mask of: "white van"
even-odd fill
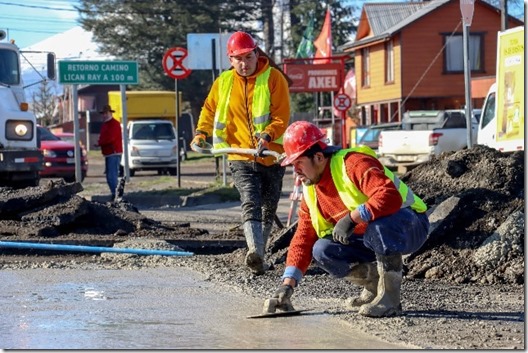
[[[136,171],[157,170],[158,175],[166,174],[177,175],[177,161],[178,145],[174,126],[171,121],[158,119],[160,120],[137,120],[131,121],[127,124],[128,144],[128,164],[130,176],[134,176]],[[120,168],[120,176],[124,176],[125,156],[123,153]]]
[[[485,145],[503,152],[511,152],[520,150],[524,150],[524,116],[520,117],[520,114],[514,114],[510,124],[506,124],[499,126],[499,120],[497,116],[496,98],[497,94],[497,84],[493,83],[489,90],[484,103],[481,116],[479,123],[479,127],[477,143],[481,145]],[[507,119],[502,118],[501,122],[507,122]]]

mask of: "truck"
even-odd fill
[[[25,93],[21,70],[21,51],[13,41],[6,42],[6,31],[0,30],[0,132],[0,179],[0,185],[20,188],[30,186],[38,186],[40,181],[39,173],[43,168],[43,156],[37,141],[37,120],[35,114],[29,110],[29,104]],[[47,74],[49,79],[55,79],[55,57],[52,52],[47,54]]]
[[[488,146],[503,152],[510,152],[524,150],[524,33],[524,27],[520,26],[503,31],[499,31],[497,37],[497,60],[496,79],[489,89],[483,105],[478,133],[477,144]]]
[[[146,171],[155,170],[160,175],[164,174],[177,175],[177,155],[180,150],[180,161],[186,158],[186,145],[176,138],[176,131],[174,126],[176,106],[176,96],[174,91],[126,91],[127,117],[128,155],[123,155],[120,165],[120,175],[124,176],[125,158],[128,158],[129,176],[134,176],[137,171]],[[113,110],[115,110],[114,116],[118,121],[122,121],[123,111],[121,95],[121,91],[108,91],[108,101]]]
[[[387,167],[401,171],[407,170],[430,160],[432,156],[438,156],[442,153],[464,149],[468,146],[468,137],[465,111],[461,109],[451,110],[422,110],[405,112],[402,121],[402,130],[384,130],[380,132],[379,139],[378,156],[380,161]],[[471,116],[471,143],[476,143],[477,139],[478,123],[476,118]]]

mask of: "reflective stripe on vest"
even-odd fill
[[[348,208],[351,211],[367,201],[368,197],[361,192],[350,179],[346,171],[346,166],[344,160],[346,155],[350,152],[359,152],[377,158],[375,152],[367,146],[362,145],[354,148],[340,150],[330,159],[330,167],[332,178],[340,197],[342,201]],[[322,238],[332,233],[334,225],[323,217],[320,212],[317,205],[317,200],[314,185],[303,187],[303,196],[309,209],[312,224],[317,233],[318,237]],[[384,172],[387,177],[392,180],[402,197],[402,208],[410,207],[418,213],[422,213],[426,211],[427,207],[423,201],[417,196],[395,175],[388,168],[384,167]]]
[[[227,134],[226,128],[227,126],[227,110],[234,79],[234,70],[227,70],[220,75],[219,80],[219,100],[214,120],[213,145],[213,149],[227,148],[231,146],[226,142]],[[255,128],[255,132],[259,134],[270,124],[270,116],[271,94],[268,83],[271,71],[271,66],[265,71],[257,76],[254,89],[252,105],[252,120]],[[282,136],[274,142],[278,143],[282,143]]]

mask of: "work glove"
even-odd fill
[[[271,138],[268,134],[264,133],[261,133],[258,141],[257,150],[255,156],[263,157],[265,156],[261,153],[264,152],[262,151],[269,150],[269,143],[271,139]]]
[[[349,213],[348,213],[338,221],[334,227],[332,235],[334,242],[338,242],[345,245],[349,245],[349,239],[353,236],[353,231],[357,223],[352,220]]]
[[[277,308],[284,311],[292,311],[294,310],[290,300],[294,290],[292,286],[283,284],[276,290],[272,298],[277,299]]]
[[[198,152],[194,149],[194,145],[195,145],[201,148],[205,147],[206,141],[206,137],[205,135],[201,133],[196,133],[192,141],[190,146],[192,150]]]

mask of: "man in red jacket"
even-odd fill
[[[115,119],[113,117],[112,113],[115,112],[110,105],[106,105],[100,113],[103,114],[104,121],[101,128],[98,144],[101,148],[101,152],[105,158],[105,171],[107,183],[112,195],[112,200],[114,200],[116,195],[116,189],[118,185],[118,181],[119,167],[123,150],[121,124]]]
[[[425,203],[395,175],[381,164],[372,150],[366,146],[345,149],[325,144],[326,137],[318,127],[306,121],[296,121],[287,128],[283,139],[286,156],[281,165],[292,164],[295,172],[303,184],[303,196],[298,215],[298,225],[289,247],[282,283],[273,296],[276,307],[282,310],[292,310],[290,298],[309,266],[313,258],[318,266],[337,278],[343,278],[362,287],[363,291],[358,297],[349,299],[350,307],[359,307],[359,314],[372,317],[381,317],[401,315],[400,291],[402,279],[402,254],[409,254],[420,248],[426,240],[429,228]]]

